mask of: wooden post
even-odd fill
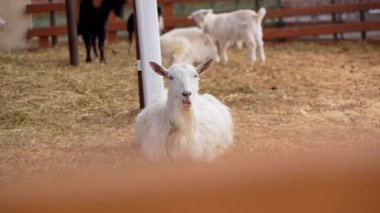
[[[47,36],[40,36],[39,39],[39,47],[44,48],[48,48],[50,45],[49,41],[49,37]]]
[[[362,10],[358,12],[360,12],[360,22],[363,22],[361,23],[365,22],[365,11]],[[362,40],[366,40],[366,31],[362,31],[361,34]]]
[[[277,28],[283,28],[285,25],[285,21],[284,23],[283,18],[280,17],[279,19],[278,17],[275,24]],[[276,0],[277,6],[279,8],[284,8],[284,7],[281,0]],[[288,39],[284,38],[281,38],[283,39],[278,39],[278,41],[283,42],[284,42]]]
[[[107,41],[110,43],[113,43],[117,41],[117,31],[108,31],[107,37]],[[108,19],[108,26],[111,22],[115,22],[116,20],[116,15],[114,13],[110,13],[110,17]]]
[[[52,27],[56,26],[56,12],[54,11],[50,11],[50,26],[54,26]],[[58,42],[58,37],[55,35],[54,35],[51,37],[52,41],[51,39],[51,44],[52,46],[56,46]],[[49,0],[50,3],[53,3],[54,0]]]
[[[70,64],[74,66],[78,66],[79,64],[78,42],[77,35],[76,17],[75,16],[74,4],[73,0],[65,0],[66,8],[67,29],[68,33],[69,48],[70,56]]]
[[[256,12],[260,7],[260,3],[259,0],[255,0],[254,3],[255,1],[255,8]]]
[[[337,14],[335,13],[330,14],[332,15],[332,21],[334,24],[337,23]],[[337,33],[333,33],[334,40],[337,41],[339,40],[338,35]],[[331,0],[331,4],[335,4],[335,0]]]
[[[135,0],[132,1],[133,6],[133,10],[135,34],[135,39],[136,55],[137,67],[138,85],[139,97],[140,109],[143,109],[145,106],[143,89],[142,74],[142,68],[140,64],[139,64],[141,60],[139,44],[139,40],[137,23],[136,8]]]
[[[172,19],[173,15],[173,3],[171,2],[164,2],[163,6],[164,8],[164,19],[168,18],[166,17],[171,17]],[[167,32],[168,31],[169,31],[173,29],[175,27],[171,26],[167,26],[165,27]]]

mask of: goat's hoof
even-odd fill
[[[91,63],[93,61],[90,59],[86,59],[86,63]]]
[[[221,61],[219,57],[215,57],[215,61],[216,63],[220,63],[220,61]]]

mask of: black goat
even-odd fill
[[[86,62],[91,62],[91,47],[93,47],[95,55],[97,56],[96,45],[96,41],[98,38],[98,45],[100,53],[100,61],[105,63],[104,50],[104,43],[106,38],[107,30],[107,22],[109,14],[112,10],[116,16],[121,17],[123,16],[123,8],[126,1],[124,0],[80,0],[79,14],[78,29],[78,34],[81,35],[85,43],[86,49]]]
[[[134,24],[134,12],[132,12],[129,16],[127,22],[128,41],[129,45],[129,54],[131,51],[132,45],[134,42],[135,25]],[[164,29],[164,25],[163,20],[161,7],[159,5],[157,8],[158,14],[159,28],[160,34],[162,33]]]

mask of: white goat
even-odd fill
[[[174,65],[167,70],[167,69],[153,62],[149,63],[155,72],[168,80],[168,91],[166,97],[150,105],[138,114],[136,122],[136,142],[139,147],[142,154],[151,161],[158,161],[168,159],[175,161],[210,161],[223,154],[233,142],[233,127],[232,118],[228,107],[223,104],[210,94],[198,95],[199,85],[199,75],[210,68],[214,59],[209,59],[196,68],[190,65]]]
[[[6,21],[0,17],[0,30],[1,32],[4,28],[6,24]]]
[[[248,47],[251,61],[256,62],[256,49],[258,46],[260,59],[263,63],[265,60],[264,46],[262,28],[262,21],[266,13],[265,8],[261,8],[257,13],[251,10],[239,10],[227,13],[214,14],[212,9],[201,9],[192,13],[188,18],[194,20],[204,33],[209,34],[218,44],[219,50],[219,54],[224,64],[228,63],[227,48],[233,43],[241,41]]]
[[[216,58],[216,61],[219,61],[217,50],[215,43],[211,37],[203,33],[202,30],[197,27],[190,27],[188,28],[178,28],[170,31],[164,34],[160,38],[162,59],[165,66],[169,66],[180,63],[189,64],[200,63],[209,58]]]

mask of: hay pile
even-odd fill
[[[235,49],[229,51],[230,62],[227,66],[215,65],[212,71],[206,74],[201,81],[201,91],[213,94],[231,107],[235,119],[236,144],[226,158],[235,154],[262,155],[273,153],[277,155],[336,147],[337,149],[378,148],[380,141],[380,48],[379,44],[359,43],[339,43],[335,45],[324,45],[297,43],[267,44],[266,49],[268,59],[266,63],[252,65],[247,59],[247,50],[240,51]],[[99,63],[84,64],[84,48],[81,48],[81,65],[77,68],[68,65],[68,50],[66,46],[30,52],[0,53],[0,184],[5,185],[14,181],[16,176],[38,176],[51,170],[60,171],[65,169],[92,168],[122,168],[126,166],[133,167],[135,161],[139,158],[133,146],[134,136],[133,128],[135,116],[139,111],[137,87],[137,77],[134,65],[135,55],[127,55],[127,45],[123,43],[106,46],[107,66]]]

